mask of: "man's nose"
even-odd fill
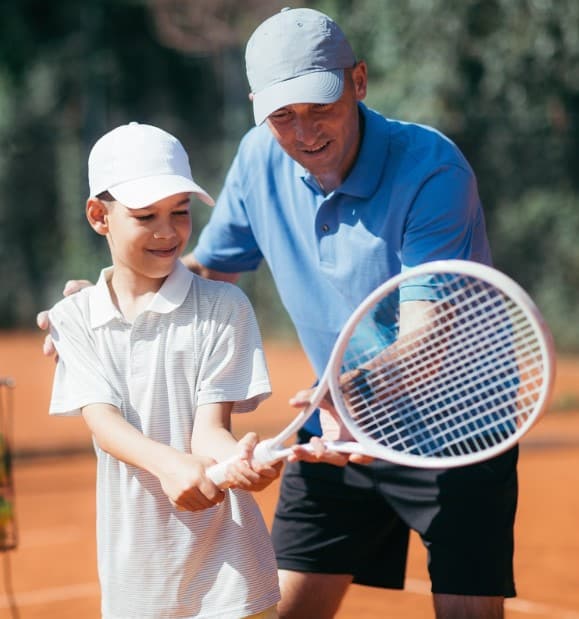
[[[312,144],[316,141],[317,131],[315,122],[307,116],[297,116],[294,125],[296,138],[301,142],[305,144]]]

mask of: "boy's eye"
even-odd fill
[[[139,221],[143,221],[152,220],[154,216],[153,214],[149,214],[145,215],[138,215],[134,217]]]
[[[179,216],[188,216],[190,213],[189,209],[183,209],[185,210],[174,211],[173,214]]]

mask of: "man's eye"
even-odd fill
[[[139,221],[145,221],[152,220],[154,216],[153,214],[146,214],[148,215],[143,215],[135,216],[135,218]]]
[[[189,209],[185,209],[183,210],[175,211],[174,210],[173,215],[180,216],[188,216],[190,213]]]
[[[271,114],[269,118],[273,121],[276,122],[282,121],[288,119],[291,115],[287,112],[277,112],[272,114]]]

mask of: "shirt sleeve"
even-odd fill
[[[199,377],[197,399],[198,405],[227,401],[234,402],[233,413],[248,412],[254,410],[260,402],[271,394],[271,387],[261,337],[253,309],[245,294],[236,286],[224,284],[227,293],[220,301],[219,311],[222,315],[219,321],[222,325],[205,357]]]
[[[402,249],[402,259],[403,269],[418,265],[424,262],[443,259],[462,259],[490,263],[490,257],[484,219],[475,177],[471,170],[457,165],[450,165],[440,169],[426,180],[417,193],[408,214]]]
[[[50,415],[80,415],[83,406],[98,403],[107,403],[121,408],[121,398],[110,382],[107,376],[95,347],[94,339],[78,304],[72,301],[72,297],[59,302],[49,313],[51,334],[58,356],[54,377],[49,411]]]
[[[244,188],[251,185],[251,180],[243,177],[243,170],[248,168],[243,163],[243,159],[248,156],[243,153],[244,143],[243,141],[226,177],[225,183],[216,203],[209,221],[199,236],[197,245],[193,252],[198,261],[206,267],[228,273],[235,273],[256,270],[263,257],[252,231],[252,226],[245,206],[246,202],[246,193]]]

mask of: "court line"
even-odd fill
[[[61,601],[90,597],[100,596],[100,588],[97,582],[88,583],[58,587],[47,588],[24,592],[15,593],[15,602],[18,607],[31,606]],[[0,597],[0,608],[8,608],[11,604],[6,594]]]
[[[55,587],[26,592],[16,593],[15,600],[18,607],[30,606],[82,598],[100,596],[100,588],[97,582],[86,583],[61,587]],[[563,619],[579,619],[579,612],[550,605],[517,598],[505,600],[505,608],[525,615]],[[419,579],[406,579],[405,591],[421,595],[430,595],[430,583]],[[10,605],[8,597],[0,594],[0,608],[8,608]]]
[[[531,616],[541,617],[545,617],[549,619],[579,619],[579,612],[572,610],[532,601],[519,598],[510,598],[505,601],[505,609]],[[417,579],[406,578],[404,591],[422,595],[430,595],[430,582]]]
[[[86,528],[79,526],[54,526],[56,527],[45,528],[29,529],[22,535],[22,539],[19,545],[21,549],[62,544],[76,542],[87,537],[87,533]]]

